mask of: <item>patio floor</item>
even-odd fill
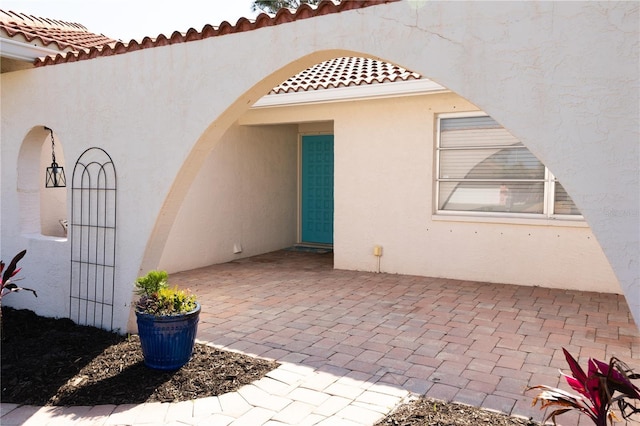
[[[293,363],[313,370],[360,381],[365,389],[370,384],[384,385],[445,400],[452,400],[527,417],[541,418],[540,409],[531,407],[532,393],[522,394],[526,386],[538,384],[559,385],[559,369],[567,370],[561,347],[567,348],[583,365],[589,357],[608,360],[613,354],[638,370],[640,366],[640,337],[623,296],[399,275],[333,270],[333,255],[280,251],[273,253],[173,275],[173,280],[191,288],[204,302],[198,338],[219,346],[258,356]]]
[[[112,407],[105,423],[156,424],[206,424],[279,425],[286,424],[371,425],[404,400],[416,394],[487,408],[540,421],[544,413],[530,405],[535,392],[524,394],[525,387],[536,384],[559,385],[559,369],[567,370],[561,348],[566,347],[584,365],[588,357],[607,360],[614,355],[628,363],[635,371],[640,371],[640,337],[623,296],[616,295],[367,272],[333,270],[333,254],[281,251],[171,275],[171,282],[196,292],[203,306],[197,338],[222,348],[279,361],[283,365],[259,381],[234,393],[185,405],[175,404],[160,410],[149,407]],[[568,414],[559,418],[564,425],[587,424],[585,420]]]

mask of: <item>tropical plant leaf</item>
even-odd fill
[[[12,292],[27,291],[32,292],[36,298],[37,296],[37,291],[29,288],[19,287],[16,285],[12,283],[11,283],[3,288],[5,289],[3,290],[8,290],[8,293]]]
[[[27,251],[23,250],[16,255],[12,260],[3,275],[2,280],[3,283],[6,283],[9,279],[20,271],[20,269],[16,270],[17,264],[25,255]]]
[[[575,390],[586,396],[586,391],[585,384],[587,380],[587,375],[572,355],[564,348],[563,349],[564,355],[573,376],[564,375],[569,385]]]
[[[586,373],[571,354],[563,348],[564,353],[572,375],[562,373],[570,387],[581,395],[576,395],[558,388],[541,385],[530,387],[526,390],[538,389],[543,391],[532,400],[534,407],[539,401],[542,409],[558,407],[547,415],[545,420],[552,419],[555,425],[556,417],[569,411],[576,409],[585,414],[598,426],[606,426],[608,420],[612,424],[617,418],[611,408],[616,402],[624,419],[629,419],[631,415],[640,413],[640,409],[629,401],[640,401],[640,389],[631,382],[632,378],[640,378],[640,375],[634,373],[626,364],[614,357],[607,363],[594,359],[589,359]]]

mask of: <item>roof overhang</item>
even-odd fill
[[[5,38],[0,38],[0,48],[1,56],[11,59],[33,63],[37,58],[52,55],[56,55],[61,52],[57,50],[50,49],[40,46],[28,44],[29,43],[19,42]]]
[[[410,96],[431,93],[435,93],[450,92],[446,88],[428,79],[419,79],[399,82],[381,83],[364,85],[297,92],[266,95],[257,101],[251,108],[260,108],[319,103],[347,101],[404,96]]]

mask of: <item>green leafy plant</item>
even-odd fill
[[[149,296],[158,291],[162,288],[166,288],[168,285],[168,275],[166,271],[153,270],[148,272],[145,276],[137,277],[135,284],[136,290],[136,294],[142,296]]]
[[[159,316],[167,316],[183,314],[194,310],[197,306],[197,299],[195,295],[191,294],[189,290],[181,290],[177,286],[169,287],[168,282],[168,275],[166,271],[160,271],[154,270],[148,272],[147,275],[137,278],[135,284],[135,293],[141,297],[136,304],[136,308],[139,312]]]
[[[264,12],[273,14],[277,13],[280,9],[284,8],[297,9],[303,4],[307,3],[311,5],[317,5],[321,0],[254,0],[251,6],[253,12],[260,10]]]
[[[640,409],[635,405],[640,399],[640,389],[631,382],[640,378],[640,374],[635,374],[627,365],[615,357],[610,358],[609,363],[590,358],[588,362],[588,370],[586,374],[572,355],[563,347],[564,353],[572,375],[562,373],[570,387],[580,394],[576,395],[557,388],[541,385],[531,387],[526,390],[539,389],[543,391],[533,399],[534,407],[539,401],[542,409],[550,407],[558,407],[547,415],[546,420],[551,419],[556,425],[556,417],[571,410],[578,410],[589,417],[596,426],[606,426],[608,420],[612,425],[617,418],[611,407],[617,404],[621,414],[625,420],[630,420],[632,416],[640,413]]]

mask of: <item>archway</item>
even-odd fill
[[[357,52],[340,50],[328,50],[315,52],[307,56],[302,57],[286,65],[264,78],[229,106],[202,134],[182,166],[164,202],[144,254],[140,272],[155,268],[160,261],[173,223],[191,184],[196,177],[209,153],[226,132],[244,111],[274,87],[291,76],[315,64],[331,58],[342,56],[368,56]]]
[[[574,128],[567,124],[570,116],[579,121],[594,114],[566,101],[574,97],[576,78],[586,86],[606,84],[607,78],[601,67],[612,54],[611,46],[601,43],[600,31],[606,31],[598,17],[603,11],[583,9],[572,24],[590,29],[587,38],[593,42],[585,42],[584,34],[577,40],[568,25],[562,28],[549,26],[559,16],[575,12],[564,5],[551,8],[523,4],[497,11],[480,4],[422,6],[410,12],[405,4],[394,3],[373,8],[363,12],[376,30],[370,40],[340,38],[340,33],[333,35],[331,25],[321,29],[311,50],[338,43],[350,51],[368,52],[421,73],[468,99],[505,126],[554,172],[594,230],[616,272],[631,306],[640,299],[636,273],[622,260],[628,256],[625,251],[610,252],[617,244],[613,238],[612,223],[602,214],[604,208],[587,195],[597,188],[603,188],[604,182],[585,172],[589,169],[602,169],[601,155],[584,149],[595,144],[583,144],[586,139],[606,140],[613,136],[595,128],[595,134],[576,133]],[[541,35],[535,42],[535,54],[531,55],[531,37],[520,37],[523,31],[510,25],[520,19],[528,22],[532,30],[527,32]],[[588,50],[567,61],[565,53],[552,49],[560,38],[577,50]],[[241,101],[233,104],[222,116],[252,101],[248,91]],[[633,211],[629,209],[628,217],[618,217],[617,221],[637,230],[637,224],[632,224]],[[297,71],[295,59],[284,66],[278,65],[279,73],[290,69],[285,76]],[[279,80],[274,78],[266,86],[264,79],[256,85],[263,93]],[[627,102],[613,101],[609,106],[619,110],[629,108]],[[628,136],[615,127],[607,131],[617,133],[617,137],[627,140]],[[287,63],[287,51],[272,62]],[[394,32],[394,37],[383,37],[384,29]],[[632,170],[634,166],[622,158],[626,170]],[[575,147],[563,155],[561,146]],[[611,175],[610,187],[615,187],[615,177]],[[310,54],[302,58],[324,59]],[[305,51],[301,46],[295,45],[293,50]],[[405,21],[411,21],[413,25],[401,26]],[[532,119],[531,111],[537,111],[536,119]],[[553,73],[553,85],[548,84],[550,77]],[[623,25],[633,25],[628,19]]]
[[[25,137],[21,146],[18,159],[17,191],[19,195],[20,223],[20,233],[25,234],[39,234],[46,236],[66,238],[67,202],[67,187],[46,188],[45,183],[45,170],[51,163],[52,147],[51,134],[56,138],[55,145],[56,159],[59,166],[65,167],[65,160],[63,146],[54,134],[42,126],[38,126],[31,129]]]
[[[589,223],[614,269],[636,318],[640,315],[638,275],[638,196],[637,185],[637,112],[637,51],[633,34],[637,34],[638,10],[622,3],[603,4],[509,3],[498,9],[486,3],[419,3],[415,10],[410,2],[398,2],[357,10],[284,24],[263,27],[256,31],[222,36],[145,52],[142,72],[172,62],[175,72],[160,79],[167,88],[178,84],[183,110],[189,112],[189,144],[174,157],[187,160],[171,170],[174,183],[161,187],[166,196],[161,208],[154,207],[153,229],[144,228],[145,249],[134,248],[131,258],[143,258],[129,269],[153,269],[161,255],[171,225],[184,194],[210,148],[248,106],[252,104],[274,84],[301,69],[332,56],[364,52],[405,66],[430,78],[464,97],[502,124],[554,172]],[[149,125],[159,121],[164,110],[171,114],[171,98],[138,81],[136,86],[155,107]],[[176,66],[183,53],[190,69],[207,70],[216,75],[202,76]],[[125,63],[114,58],[104,70],[123,80],[116,70]],[[204,129],[207,120],[213,120],[200,137],[194,138],[193,129]],[[88,62],[76,69],[100,73]],[[251,67],[238,66],[232,74],[229,66],[251,63]],[[199,111],[193,114],[188,105],[198,105]],[[610,71],[610,63],[616,63],[615,72]],[[122,92],[135,86],[124,84]],[[220,57],[229,59],[220,67]],[[121,116],[134,117],[133,110]],[[238,49],[238,42],[250,48]]]
[[[374,245],[375,241],[366,241],[371,237],[385,239],[388,254],[397,258],[384,257],[392,261],[386,272],[402,273],[463,279],[481,279],[492,282],[506,282],[525,285],[533,285],[538,275],[538,285],[555,286],[568,286],[562,288],[589,289],[576,274],[569,276],[557,273],[538,274],[528,266],[518,267],[528,255],[523,252],[522,259],[507,259],[499,254],[505,247],[496,247],[497,240],[460,236],[453,240],[449,238],[449,246],[458,246],[438,263],[433,260],[443,251],[432,248],[440,238],[433,234],[442,228],[442,222],[434,224],[428,205],[435,197],[428,191],[413,191],[411,196],[399,190],[418,181],[427,187],[432,179],[429,164],[435,161],[433,154],[435,147],[434,141],[421,135],[435,134],[436,117],[442,114],[480,114],[478,107],[439,86],[439,90],[422,89],[419,95],[413,93],[412,102],[399,101],[409,98],[396,94],[385,98],[390,109],[386,114],[381,99],[376,107],[368,97],[359,101],[360,106],[351,111],[340,102],[322,110],[318,105],[314,112],[309,112],[310,102],[296,107],[260,108],[249,112],[265,114],[248,117],[246,112],[239,120],[241,126],[280,126],[301,123],[319,123],[320,119],[336,120],[339,129],[340,193],[340,237],[342,241],[339,268],[367,270],[366,256],[370,251],[366,244]],[[226,159],[214,166],[210,163],[204,166],[219,171],[226,170],[228,174],[209,175],[208,183],[199,182],[200,194],[189,198],[189,208],[181,209],[180,220],[176,225],[182,227],[173,231],[168,250],[172,250],[171,256],[163,255],[161,267],[179,271],[211,264],[202,262],[203,254],[209,255],[218,251],[224,252],[225,258],[211,263],[225,262],[238,257],[230,253],[236,242],[227,237],[230,229],[235,236],[256,226],[250,233],[252,237],[266,228],[274,228],[273,222],[266,222],[260,212],[252,211],[258,203],[241,203],[236,200],[246,196],[246,185],[237,185],[235,190],[229,192],[230,182],[237,180],[237,173],[247,177],[254,171],[244,168],[244,163],[250,163],[254,170],[260,162],[245,148],[241,157],[236,160],[228,154],[229,149],[220,151],[221,142],[225,147],[242,138],[237,132],[231,137],[228,131],[214,146],[212,154],[227,153]],[[567,271],[574,262],[565,255],[574,249],[584,250],[581,244],[571,245],[563,238],[568,237],[566,217],[559,221],[553,239],[562,237],[562,244],[554,246],[565,248],[555,255],[547,248],[532,245],[525,253],[534,253],[536,249],[550,254],[536,255],[537,264],[549,271]],[[496,254],[484,257],[484,266],[475,264],[468,269],[476,272],[462,276],[445,265],[475,243]],[[391,237],[374,229],[393,228],[392,215],[385,206],[391,204],[396,205],[398,213],[405,209],[404,219],[411,219],[410,235]],[[500,238],[503,245],[519,244],[514,217],[507,221],[508,229],[486,225],[486,219],[478,219],[480,234],[508,235]],[[612,282],[614,292],[619,290],[609,268],[605,266],[606,275],[600,271],[582,276],[594,282],[591,289],[604,288]],[[378,205],[368,200],[381,199],[382,195],[369,192],[361,186],[351,184],[349,177],[386,191],[387,202]],[[598,251],[598,265],[606,265],[597,245],[591,244],[587,250]],[[369,207],[357,210],[349,205],[349,198]],[[194,200],[205,200],[210,206],[198,211]],[[371,217],[370,213],[376,211],[386,216],[386,223]],[[443,265],[440,270],[419,265],[421,261]],[[502,265],[506,262],[511,265],[509,276],[505,275]],[[527,217],[519,220],[538,220],[540,225],[548,225],[538,217]],[[399,187],[390,191],[387,182],[395,182]],[[267,179],[253,182],[264,189]],[[428,238],[423,233],[424,227],[433,228]],[[215,190],[219,184],[227,189],[226,194]],[[476,253],[470,252],[464,258],[480,258]],[[253,254],[265,253],[255,251],[255,245],[247,244]],[[374,152],[374,157],[366,157],[366,151]],[[538,211],[521,212],[540,216]],[[373,121],[367,122],[366,115],[374,116]],[[542,240],[538,229],[530,228]],[[587,239],[591,232],[579,232]],[[266,154],[259,154],[260,159],[267,161]],[[244,219],[251,225],[237,224]],[[456,224],[457,231],[463,229],[464,225]],[[181,262],[193,262],[186,266],[179,266]],[[437,219],[451,220],[442,214]],[[260,140],[259,135],[255,134],[252,141]],[[358,169],[346,170],[358,163]],[[536,196],[542,197],[542,193],[536,188]],[[353,104],[354,98],[350,96],[348,104]],[[330,123],[329,132],[333,132],[334,125]],[[400,131],[409,127],[418,130]],[[363,107],[368,113],[358,113]],[[228,169],[234,163],[237,170]],[[386,121],[394,124],[387,125],[380,125]],[[352,146],[360,151],[354,154]],[[194,220],[185,220],[186,214]],[[377,129],[372,133],[364,129]],[[397,260],[400,255],[407,260]],[[501,219],[493,216],[493,222]],[[370,164],[381,172],[371,169]],[[403,153],[413,152],[409,157]],[[576,265],[575,271],[583,269]],[[255,194],[256,200],[262,194]],[[421,247],[418,251],[410,248]],[[535,262],[523,262],[530,265]]]

